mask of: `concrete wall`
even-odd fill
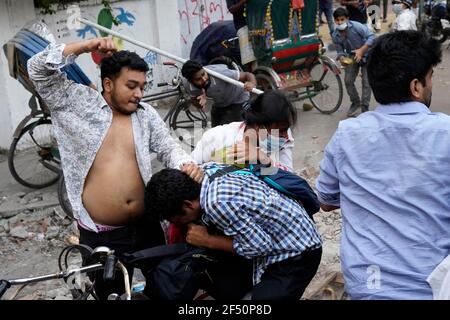
[[[192,43],[197,35],[212,22],[232,18],[227,9],[225,0],[128,0],[124,1],[113,1],[112,6],[115,14],[122,23],[118,26],[112,26],[113,30],[181,57],[188,59]],[[69,42],[92,38],[100,35],[98,31],[83,25],[78,29],[68,28],[68,19],[70,22],[70,14],[65,6],[60,5],[55,8],[57,12],[51,15],[41,15],[39,9],[34,9],[33,0],[0,0],[0,46],[8,40],[25,24],[36,17],[45,21],[54,35],[57,42]],[[7,62],[4,54],[0,52],[0,96],[3,102],[0,106],[0,148],[8,148],[12,137],[13,131],[20,121],[29,111],[27,103],[31,95],[15,80],[9,76]],[[121,48],[137,52],[146,60],[150,68],[146,93],[152,93],[158,91],[156,84],[163,81],[169,81],[175,73],[170,68],[161,66],[161,62],[169,59],[129,43],[117,41]],[[90,79],[100,88],[101,84],[99,68],[94,62],[91,55],[86,54],[79,57],[77,62]],[[99,13],[103,8],[100,0],[90,0],[79,3],[82,17],[97,23]]]
[[[232,20],[232,16],[228,11],[226,3],[226,0],[178,0],[178,11],[180,27],[181,52],[183,57],[189,58],[190,49],[195,38],[201,31],[212,23],[217,21],[228,20]]]
[[[8,149],[12,138],[12,134],[15,127],[25,115],[29,113],[28,102],[31,95],[16,80],[10,77],[8,69],[8,63],[2,49],[0,55],[0,144],[0,148]],[[0,0],[0,45],[2,46],[6,42],[27,22],[35,18],[35,12],[33,0]]]

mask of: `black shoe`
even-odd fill
[[[361,113],[363,113],[369,111],[369,107],[367,106],[361,106]]]

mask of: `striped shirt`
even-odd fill
[[[261,277],[269,265],[300,255],[304,251],[316,249],[321,247],[321,240],[313,222],[301,205],[272,188],[255,176],[232,173],[217,178],[210,182],[208,175],[211,171],[211,165],[205,165],[203,168],[206,174],[202,184],[200,199],[200,205],[204,211],[202,219],[205,224],[215,226],[225,234],[233,238],[233,247],[237,254],[253,260],[253,281],[255,285],[261,281]]]

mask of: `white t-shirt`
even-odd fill
[[[392,27],[394,31],[409,30],[416,30],[417,32],[417,28],[416,21],[417,17],[411,9],[404,9],[397,17],[394,22]]]
[[[200,140],[191,154],[192,158],[199,164],[210,162],[216,159],[215,155],[221,158],[220,152],[225,148],[233,145],[238,142],[243,141],[244,138],[245,122],[233,122],[228,124],[214,127],[205,132]],[[288,131],[288,139],[278,152],[269,155],[272,160],[273,165],[284,170],[293,171],[293,152],[294,140],[290,128]]]

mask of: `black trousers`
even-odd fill
[[[80,244],[88,245],[93,248],[100,246],[105,246],[111,249],[115,250],[115,255],[119,257],[124,253],[129,253],[159,245],[165,244],[164,234],[159,221],[152,221],[145,219],[140,219],[124,227],[110,231],[96,233],[79,227],[80,235]],[[114,293],[121,295],[125,292],[123,274],[119,271],[115,273],[115,280],[106,282],[103,279],[103,269],[94,273],[89,274],[91,281],[95,281],[94,288],[96,293],[101,300],[106,300],[109,294]],[[134,267],[130,265],[125,265],[128,271],[131,283]],[[83,256],[83,265],[89,264],[89,256]],[[147,275],[144,269],[142,274]]]
[[[224,107],[216,107],[214,104],[211,109],[211,126],[213,127],[226,124],[233,122],[242,121],[243,104],[234,104]]]
[[[322,252],[322,247],[318,249],[307,251],[298,256],[270,265],[263,274],[260,282],[252,288],[252,300],[299,300],[312,279],[315,275],[320,264]]]
[[[204,279],[204,284],[199,287],[204,290],[216,300],[241,300],[247,293],[251,291],[253,280],[252,282],[253,268],[253,260],[244,258],[236,254],[232,254],[227,252],[214,251],[218,263],[210,264],[207,270],[208,272],[207,278]]]

